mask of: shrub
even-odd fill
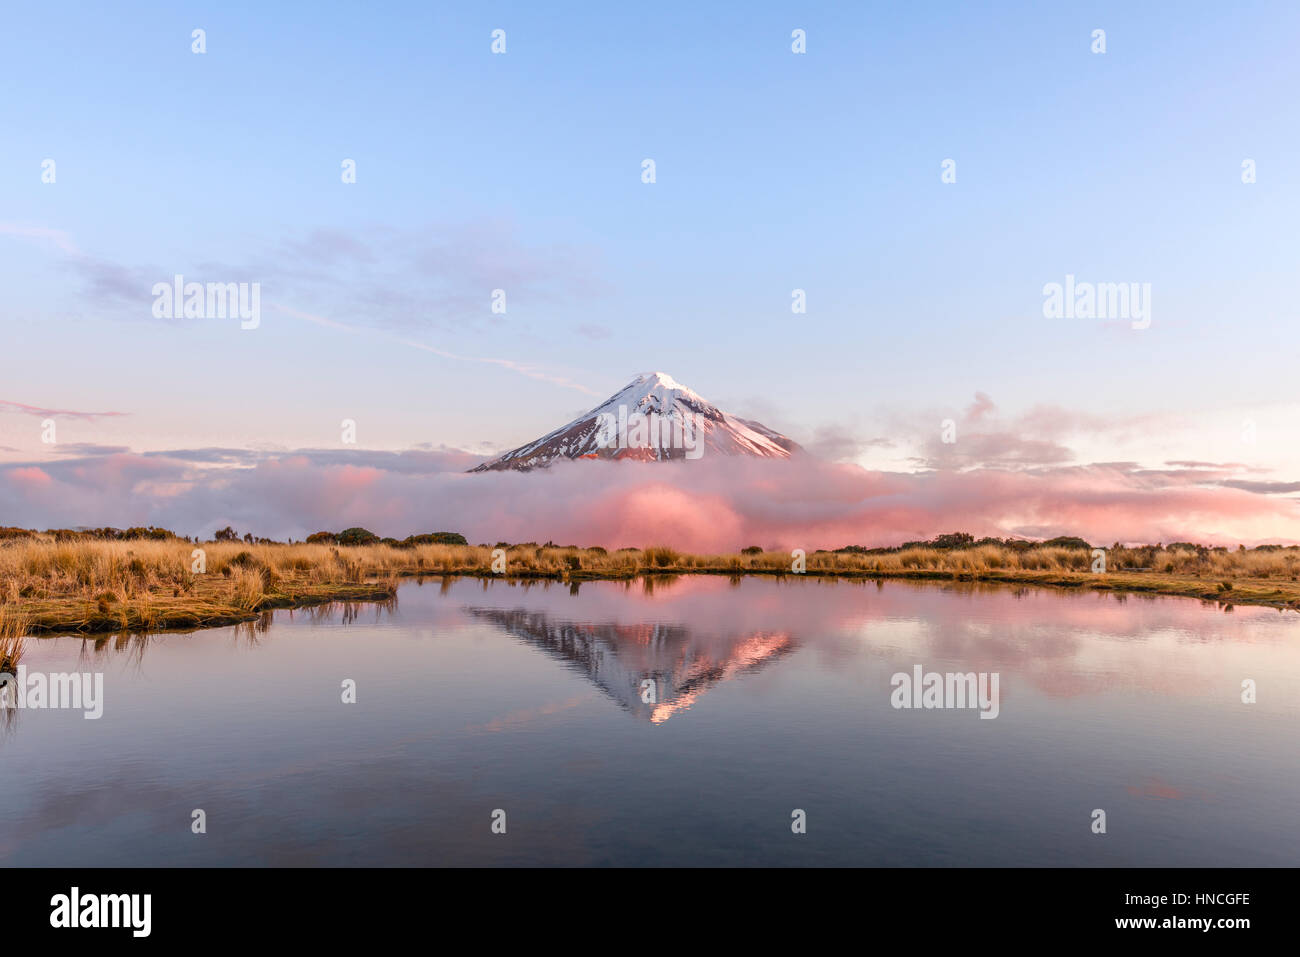
[[[1052,547],[1074,549],[1091,549],[1092,546],[1086,541],[1077,537],[1062,536],[1051,539],[1041,543],[1040,546],[1045,548]]]
[[[148,527],[132,527],[121,532],[117,537],[121,539],[141,539],[159,541],[177,538],[174,533],[166,529],[150,526]]]
[[[367,545],[379,542],[379,536],[369,530],[359,527],[353,527],[344,530],[337,535],[337,545]]]
[[[438,532],[413,535],[404,540],[404,544],[411,546],[426,544],[467,545],[467,540],[461,533],[445,532]]]

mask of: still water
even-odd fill
[[[1300,615],[1246,607],[1227,610],[1185,599],[1128,597],[988,586],[685,577],[629,583],[533,584],[444,579],[405,583],[393,603],[267,613],[258,625],[146,637],[31,639],[24,662],[28,672],[103,672],[103,717],[86,721],[80,711],[12,710],[0,729],[0,865],[1294,865],[1300,862]],[[895,709],[890,677],[923,671],[997,673],[1001,707],[992,721],[969,709]],[[1241,702],[1245,679],[1257,683],[1257,703]],[[1105,810],[1106,834],[1093,834],[1094,809]],[[192,833],[194,810],[204,811],[207,833]],[[792,832],[795,810],[804,812],[807,833]],[[492,833],[496,811],[504,812],[505,834]],[[355,682],[355,704],[342,701],[347,680]]]

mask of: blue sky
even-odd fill
[[[126,412],[122,417],[67,419],[69,440],[143,450],[208,446],[301,448],[337,445],[340,418],[356,419],[362,446],[397,449],[428,443],[482,451],[520,444],[594,405],[639,372],[660,368],[719,404],[810,441],[821,431],[896,442],[895,453],[863,451],[862,462],[900,465],[914,424],[961,413],[982,392],[1007,416],[1054,406],[1117,422],[1172,415],[1159,429],[1074,437],[1084,459],[1242,458],[1233,442],[1245,417],[1278,426],[1251,454],[1272,471],[1289,469],[1294,392],[1300,60],[1293,56],[1300,13],[1293,4],[682,4],[128,4],[57,4],[6,8],[0,26],[0,274],[6,293],[0,328],[7,356],[2,400],[36,408]],[[198,281],[260,281],[263,325],[152,319],[149,286],[178,272]],[[1042,286],[1065,277],[1152,283],[1152,328],[1042,317]],[[37,415],[0,413],[10,460],[40,455]],[[791,289],[807,290],[808,314],[790,313]],[[507,315],[489,313],[495,287],[507,289]],[[790,52],[792,29],[807,30],[807,54]],[[1242,159],[1257,161],[1258,183],[1241,183]],[[207,53],[191,53],[192,29],[206,29]],[[640,182],[642,159],[656,160],[657,183]],[[357,161],[357,183],[339,181],[344,158]],[[1090,52],[1093,29],[1106,29],[1107,53]],[[57,161],[57,183],[40,182],[43,159]],[[490,53],[495,28],[506,30],[507,54]],[[956,160],[957,183],[939,181],[945,158]]]

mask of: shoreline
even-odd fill
[[[219,599],[225,596],[201,593],[218,591],[219,579],[210,588],[181,596],[150,595],[121,602],[107,610],[97,601],[80,596],[18,602],[29,636],[44,637],[121,633],[184,632],[256,621],[264,612],[280,609],[308,608],[335,602],[386,602],[395,598],[399,580],[467,578],[521,582],[555,582],[572,585],[600,581],[631,582],[648,578],[691,575],[776,577],[782,579],[824,579],[857,582],[896,580],[901,581],[998,585],[1188,598],[1226,608],[1242,605],[1300,611],[1300,583],[1262,579],[1235,579],[1227,590],[1219,583],[1201,578],[1138,571],[1103,573],[1063,571],[993,570],[810,568],[799,574],[783,568],[680,567],[671,566],[630,570],[540,569],[496,574],[487,569],[416,569],[395,571],[389,578],[374,581],[318,584],[287,582],[285,590],[267,591],[256,601],[242,607]]]

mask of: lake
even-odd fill
[[[1002,865],[1294,865],[1299,858],[1300,616],[1261,608],[1225,609],[1191,600],[974,585],[698,576],[581,584],[429,579],[403,583],[394,602],[265,613],[258,623],[186,634],[30,639],[24,663],[28,673],[103,673],[103,717],[87,721],[80,710],[9,709],[0,732],[0,861],[6,865],[872,865],[925,866]],[[922,673],[998,675],[995,719],[973,707],[899,708],[895,688]],[[1242,703],[1246,679],[1256,682],[1257,702]],[[1097,809],[1105,811],[1105,833],[1093,833]],[[198,808],[207,830],[192,832]]]

